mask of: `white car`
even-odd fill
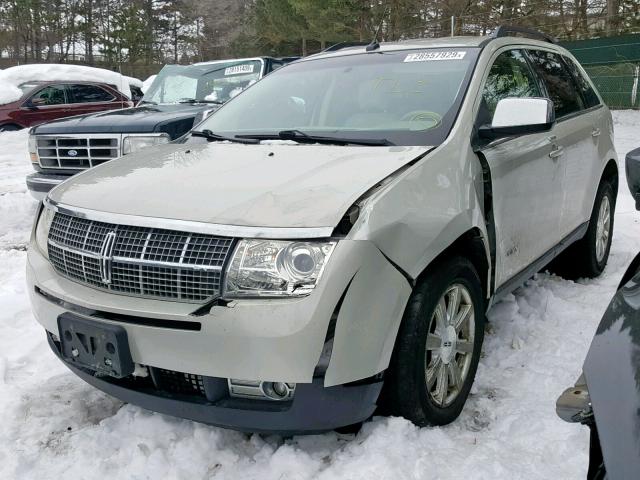
[[[244,431],[293,433],[322,431],[364,422],[382,404],[383,412],[403,416],[420,426],[448,424],[459,415],[470,391],[480,356],[487,308],[563,253],[565,271],[575,276],[598,276],[605,267],[611,242],[618,175],[611,116],[584,71],[568,52],[539,33],[500,28],[490,37],[459,37],[333,48],[282,67],[223,106],[179,143],[153,147],[83,172],[50,191],[39,213],[28,257],[27,273],[34,315],[46,330],[51,348],[72,371],[91,384],[119,398],[156,411]]]

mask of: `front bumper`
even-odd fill
[[[68,311],[105,323],[121,325],[127,332],[132,360],[138,364],[210,377],[297,383],[310,383],[323,352],[331,322],[334,326],[333,343],[324,383],[326,387],[354,382],[374,376],[387,368],[404,308],[411,291],[408,282],[382,255],[372,243],[367,241],[339,241],[319,284],[310,296],[296,299],[256,299],[236,301],[204,308],[200,305],[126,296],[98,290],[69,280],[59,275],[33,242],[28,252],[27,269],[28,290],[35,319],[49,332],[59,336],[57,318]]]
[[[324,387],[322,378],[314,378],[312,383],[298,385],[293,400],[288,402],[276,402],[240,399],[223,395],[213,400],[208,391],[205,397],[190,396],[161,391],[155,388],[151,379],[125,379],[119,380],[109,377],[98,377],[88,370],[80,369],[66,361],[61,356],[59,344],[48,334],[49,344],[52,350],[72,372],[91,385],[123,401],[157,412],[221,427],[247,432],[289,435],[318,433],[364,421],[374,413],[383,382],[379,380],[360,384]],[[222,379],[207,378],[203,385],[215,385],[216,380],[226,382]]]
[[[68,179],[71,175],[48,174],[50,173],[33,172],[26,177],[26,184],[31,194],[36,200],[41,201],[45,198],[47,193],[56,186]]]
[[[122,381],[96,376],[91,372],[66,364],[85,381],[118,398],[157,411],[220,426],[255,432],[310,433],[360,422],[372,415],[382,384],[377,374],[387,369],[404,307],[411,291],[409,283],[385,258],[371,242],[343,240],[338,243],[319,283],[310,296],[294,299],[263,299],[239,300],[204,308],[200,305],[125,296],[102,291],[69,280],[59,275],[33,242],[28,252],[27,280],[32,309],[37,320],[50,334],[59,337],[58,317],[68,312],[98,322],[118,325],[126,330],[132,361],[153,371],[168,371],[180,375],[198,376],[213,383],[229,379],[296,383],[295,395],[290,403],[271,402],[263,409],[265,401],[230,398],[217,400],[195,401],[164,394],[156,388],[132,388],[130,383],[138,378],[130,376]],[[327,354],[326,345],[332,345]]]

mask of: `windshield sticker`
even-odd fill
[[[244,64],[242,65],[238,65],[227,67],[224,71],[224,76],[231,75],[253,73],[255,64]]]
[[[453,60],[463,60],[466,54],[466,51],[431,51],[427,52],[413,53],[407,55],[403,62],[417,62],[430,61]]]

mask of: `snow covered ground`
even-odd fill
[[[115,400],[76,379],[50,352],[43,332],[30,313],[24,278],[25,250],[36,205],[27,192],[23,179],[30,169],[26,151],[26,132],[0,133],[0,479],[98,478],[171,479],[176,478],[269,479],[461,479],[543,478],[584,479],[587,470],[588,429],[559,421],[554,411],[556,397],[578,377],[590,340],[624,270],[640,247],[640,217],[623,180],[620,190],[609,266],[600,279],[575,283],[542,273],[492,309],[483,354],[473,392],[460,419],[448,427],[419,429],[401,418],[374,418],[357,436],[332,433],[291,439],[251,436],[160,415]],[[640,112],[616,112],[616,142],[621,161],[628,150],[640,145]]]

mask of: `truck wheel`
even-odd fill
[[[477,370],[484,333],[485,314],[481,285],[477,272],[470,261],[460,257],[455,257],[438,264],[415,287],[406,308],[397,340],[385,388],[386,406],[391,414],[402,416],[419,426],[448,424],[458,417],[467,398]]]
[[[594,204],[587,231],[583,238],[566,249],[553,263],[552,270],[566,278],[573,279],[582,277],[591,278],[598,277],[603,271],[607,263],[611,245],[614,222],[615,204],[615,197],[613,187],[609,181],[604,180],[599,187]]]

